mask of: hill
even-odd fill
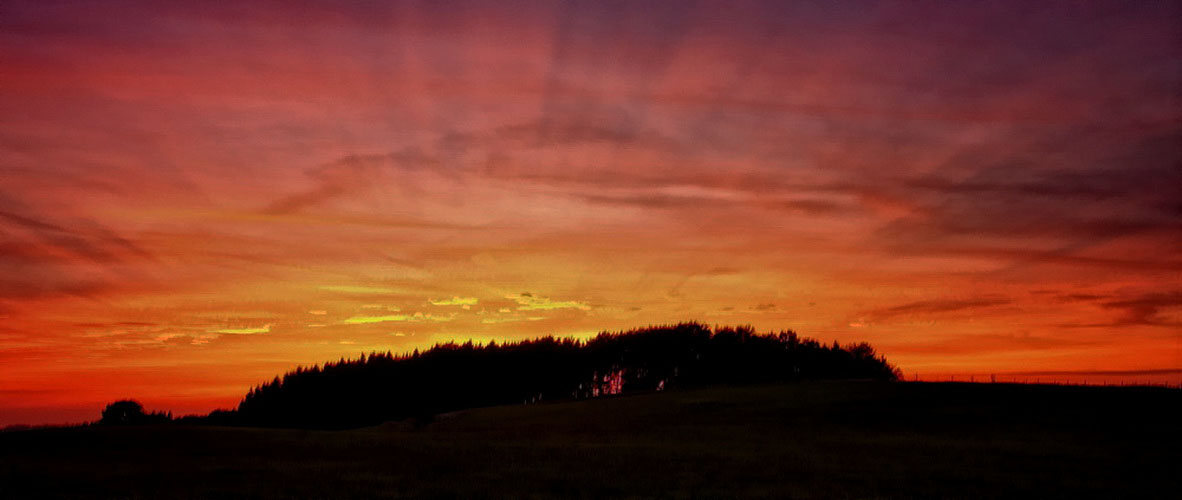
[[[0,434],[0,498],[388,498],[432,496],[486,498],[714,498],[759,497],[796,498],[1174,498],[1182,484],[1176,470],[1182,431],[1177,425],[1182,391],[1168,389],[829,381],[734,387],[728,386],[544,404],[491,407],[446,414],[421,427],[409,421],[347,431],[331,431],[167,425],[40,430]]]

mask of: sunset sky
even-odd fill
[[[573,335],[687,320],[798,332],[825,341],[869,341],[912,378],[1003,376],[1117,382],[1182,382],[1182,3],[1164,2],[479,2],[67,2],[7,0],[0,4],[0,424],[93,421],[105,403],[127,396],[178,415],[234,406],[250,387],[294,367],[375,351],[404,352],[441,342]]]

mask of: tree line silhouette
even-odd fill
[[[711,328],[697,322],[602,333],[588,341],[549,337],[500,344],[446,343],[408,354],[374,353],[309,367],[302,367],[251,389],[235,410],[219,410],[202,417],[184,417],[180,421],[205,424],[330,429],[361,427],[393,420],[427,421],[437,414],[473,407],[588,398],[719,384],[743,384],[791,380],[849,378],[897,380],[901,373],[866,343],[825,345],[789,331],[759,335],[751,326]]]

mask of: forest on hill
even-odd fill
[[[192,423],[324,429],[354,428],[399,420],[430,421],[435,415],[466,408],[577,399],[722,384],[744,384],[796,380],[835,379],[896,380],[900,373],[868,344],[826,345],[790,331],[760,334],[750,327],[711,327],[698,323],[683,323],[611,333],[606,331],[587,341],[549,337],[502,344],[447,343],[407,354],[375,353],[295,370],[252,389],[235,410],[218,410],[207,416],[181,419]]]

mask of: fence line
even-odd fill
[[[1036,377],[1032,380],[1029,376],[1012,376],[992,374],[980,378],[976,375],[946,375],[930,377],[921,377],[918,372],[913,372],[910,381],[917,382],[950,382],[973,383],[994,383],[1036,385],[1107,387],[1154,387],[1176,389],[1182,389],[1182,381],[1175,382],[1129,381],[1122,380],[1116,381],[1063,378],[1050,378]],[[909,380],[906,376],[902,380]]]

